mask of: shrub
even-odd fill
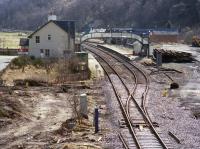
[[[30,65],[30,58],[26,56],[21,56],[17,58],[16,58],[13,60],[11,65],[13,66],[13,64],[15,68],[16,66],[18,69],[22,69],[22,71],[23,73],[25,68],[29,63]]]
[[[24,71],[24,69],[27,65],[31,65],[35,67],[36,68],[46,68],[44,69],[48,68],[48,70],[53,66],[51,65],[55,62],[52,60],[45,60],[40,58],[36,58],[32,56],[31,57],[27,56],[21,56],[19,57],[14,59],[11,64],[11,68],[23,69],[21,70]]]
[[[32,62],[31,62],[34,67],[39,68],[44,67],[44,61],[43,63],[42,59],[36,58],[38,59],[32,59]]]

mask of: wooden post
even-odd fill
[[[97,106],[95,108],[94,118],[95,132],[96,133],[100,132],[99,131],[99,110]]]

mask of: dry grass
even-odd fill
[[[50,74],[47,74],[46,70],[41,68],[36,68],[32,66],[28,65],[30,66],[25,67],[25,71],[23,73],[21,69],[12,69],[8,68],[2,76],[2,80],[6,81],[5,82],[5,85],[11,86],[14,85],[14,80],[23,79],[32,79],[40,81],[49,82],[50,84],[53,80],[54,82],[55,76],[55,72],[52,71]]]
[[[15,80],[25,80],[25,79],[38,81],[41,82],[46,82],[50,84],[55,83],[65,83],[71,81],[78,81],[88,79],[90,73],[87,69],[84,71],[79,71],[79,60],[75,57],[69,60],[47,60],[49,61],[43,60],[34,60],[28,57],[21,57],[14,59],[10,65],[5,71],[1,77],[1,80],[4,80],[6,86],[13,86]]]

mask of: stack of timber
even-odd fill
[[[181,52],[173,50],[156,49],[155,49],[153,51],[154,58],[157,58],[157,53],[161,53],[162,55],[162,62],[165,63],[174,62],[178,63],[191,62],[195,61],[195,60],[192,55],[191,53],[183,52]]]

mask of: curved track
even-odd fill
[[[141,97],[142,99],[142,101],[141,106],[144,111],[147,115],[150,120],[151,120],[146,108],[147,97],[149,89],[149,78],[143,70],[142,70],[137,66],[132,63],[128,60],[126,59],[122,59],[116,55],[107,51],[104,50],[98,47],[94,44],[91,44],[87,43],[87,45],[92,46],[90,47],[96,48],[101,51],[105,53],[120,62],[125,66],[125,68],[129,70],[134,77],[135,81],[135,85],[133,91],[130,92],[132,93],[129,96],[128,100],[127,101],[127,106],[129,106],[130,102],[130,100],[131,96],[130,96],[131,95],[134,95],[138,86],[139,83],[138,79],[138,75],[134,72],[138,71],[137,72],[142,75],[145,81],[145,88],[143,93]]]
[[[84,47],[98,57],[98,60],[105,72],[112,86],[119,103],[125,120],[128,127],[129,132],[131,135],[133,139],[135,145],[130,145],[131,140],[126,138],[128,137],[123,137],[122,133],[120,131],[119,133],[119,137],[123,144],[124,148],[167,148],[166,144],[164,142],[156,130],[149,117],[146,110],[145,105],[149,88],[149,80],[146,74],[138,67],[133,64],[127,60],[125,60],[114,54],[104,50],[105,49],[98,48],[94,45],[88,44],[84,44]],[[123,78],[119,72],[117,72],[116,67],[111,63],[117,63],[115,62],[120,62],[123,66],[126,70],[127,69],[134,79],[134,84],[132,90],[129,89]],[[145,87],[144,87],[141,99],[139,101],[134,98],[134,95],[138,87],[138,75],[136,75],[136,71],[142,75],[145,81]],[[115,74],[118,78],[126,91],[126,93],[128,96],[126,100],[120,97],[119,89],[115,84],[113,80],[110,76],[110,74]],[[135,128],[134,120],[130,118],[132,117],[131,116],[135,117],[134,113],[137,113],[147,126],[145,129],[146,131],[145,133],[141,133],[138,128]],[[107,62],[108,58],[114,60],[111,62]],[[125,134],[129,133],[125,129],[124,134]]]

